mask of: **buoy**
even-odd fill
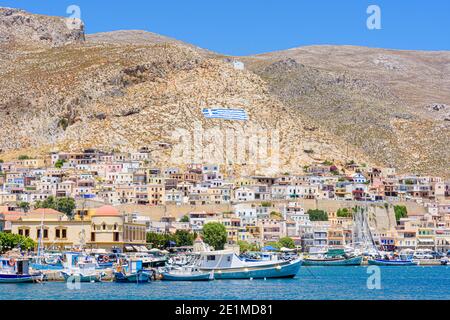
[[[250,278],[251,282],[253,279],[251,276]]]
[[[265,282],[267,280],[265,276],[264,279]]]

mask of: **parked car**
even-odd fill
[[[444,253],[439,252],[435,251],[434,250],[431,254],[433,257],[433,259],[440,259],[444,257],[445,256]]]
[[[433,254],[432,256],[431,251],[416,251],[413,256],[414,259],[433,259]]]

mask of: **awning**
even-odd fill
[[[125,250],[130,251],[134,251],[134,248],[131,246],[125,246],[125,248],[124,246]]]
[[[419,239],[421,238],[417,239],[419,243],[434,243],[434,240],[432,239]]]

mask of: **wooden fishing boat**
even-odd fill
[[[324,254],[319,257],[315,258],[306,258],[302,261],[304,266],[357,266],[361,265],[363,256],[348,256],[343,249],[330,249]]]
[[[12,258],[8,259],[0,259],[0,283],[29,283],[36,282],[44,280],[44,277],[42,273],[30,273],[29,263],[29,259],[17,259]]]
[[[357,266],[361,265],[362,261],[362,256],[358,256],[354,257],[347,257],[349,258],[344,257],[328,258],[315,259],[307,258],[303,260],[303,265],[306,266]]]
[[[114,273],[114,281],[118,282],[135,283],[148,283],[151,279],[151,273],[147,271],[143,270],[142,261],[140,260],[129,260],[127,265],[119,265]]]
[[[171,281],[209,281],[214,279],[214,276],[212,272],[203,272],[199,270],[195,267],[190,266],[186,266],[179,269],[173,269],[166,272],[162,272],[162,280]]]
[[[407,260],[403,260],[397,259],[393,260],[381,259],[369,259],[368,262],[369,265],[386,266],[413,266],[417,265],[417,262],[414,261],[409,259]]]

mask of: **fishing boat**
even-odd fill
[[[302,262],[300,259],[282,260],[284,259],[274,259],[270,261],[247,261],[238,257],[233,251],[226,250],[202,252],[195,263],[199,270],[208,273],[212,272],[214,276],[214,279],[253,279],[276,278],[291,278],[295,277],[299,270]]]
[[[36,282],[44,280],[44,275],[41,273],[30,273],[29,263],[29,259],[16,259],[12,258],[8,259],[2,258],[0,260],[0,283],[29,283]]]
[[[214,276],[212,272],[204,272],[200,271],[197,267],[193,266],[185,266],[180,268],[170,270],[162,273],[162,280],[173,281],[209,281],[214,279]]]
[[[347,255],[343,249],[330,249],[325,255],[321,255],[316,258],[306,258],[302,261],[304,266],[357,266],[361,265],[363,256],[351,256]]]
[[[40,256],[36,256],[32,258],[32,262],[30,263],[30,267],[34,270],[42,271],[45,270],[60,270],[64,269],[64,267],[62,263],[60,254],[48,253],[50,254],[44,254],[43,258]]]
[[[355,256],[357,257],[339,258],[325,258],[317,259],[305,258],[303,261],[303,265],[306,266],[357,266],[361,265],[362,261],[362,256]]]
[[[126,265],[119,264],[119,265],[114,273],[114,281],[118,282],[135,283],[148,283],[151,279],[151,273],[143,269],[142,260],[134,260],[130,259]]]
[[[418,263],[410,259],[405,260],[399,259],[387,260],[389,259],[369,259],[368,262],[369,265],[386,266],[414,266]]]
[[[66,281],[73,278],[81,282],[100,282],[102,277],[104,274],[96,270],[97,265],[94,257],[90,256],[86,256],[80,253],[70,252],[72,253],[64,253],[64,265],[65,269],[60,273]]]

